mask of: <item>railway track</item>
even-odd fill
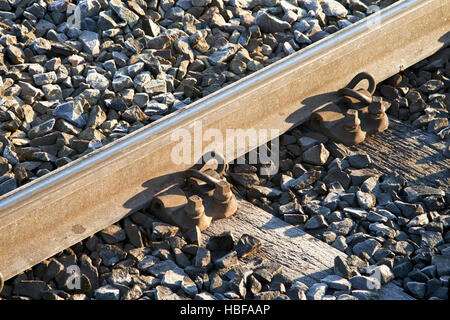
[[[345,86],[354,75],[362,71],[371,73],[378,83],[430,56],[449,43],[449,4],[444,1],[401,1],[359,22],[309,46],[245,78],[155,122],[72,162],[1,197],[0,202],[0,272],[6,280],[88,237],[127,216],[132,218],[134,213],[148,207],[153,196],[158,192],[178,180],[182,180],[182,174],[203,153],[189,154],[187,163],[175,163],[167,161],[177,144],[171,136],[181,130],[193,137],[192,148],[195,152],[195,137],[199,122],[204,132],[215,128],[226,138],[226,130],[275,128],[279,135],[304,122],[325,103],[337,98],[336,91]],[[251,150],[246,144],[229,154],[224,154],[227,163]],[[323,248],[333,262],[340,253]],[[262,145],[276,136],[267,136],[257,142]],[[206,241],[215,232],[207,231]],[[444,168],[441,163],[437,163],[435,168]],[[220,147],[217,143],[211,145],[213,149]]]

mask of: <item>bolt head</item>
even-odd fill
[[[228,200],[231,196],[232,194],[230,185],[228,182],[221,180],[223,181],[218,182],[216,185],[214,192],[214,197],[216,200],[223,201]]]
[[[203,206],[203,202],[201,197],[197,195],[193,195],[188,198],[188,205],[192,207],[194,210],[198,210],[202,208]]]
[[[361,125],[360,124],[360,120],[358,116],[358,111],[355,109],[348,109],[345,114],[345,125],[349,127],[353,127]]]
[[[369,112],[374,115],[376,115],[384,113],[386,108],[385,107],[384,102],[381,98],[377,97],[374,97],[372,102],[368,107]]]
[[[216,189],[219,193],[224,195],[228,194],[231,190],[230,185],[228,182],[221,180],[223,181],[219,181],[216,185]]]

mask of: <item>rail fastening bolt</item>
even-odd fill
[[[188,201],[185,208],[186,213],[191,217],[200,217],[203,213],[204,215],[204,210],[203,201],[201,197],[197,195],[193,195],[188,198]]]
[[[345,114],[345,128],[350,130],[354,129],[360,125],[360,120],[358,116],[358,111],[355,109],[348,109]]]

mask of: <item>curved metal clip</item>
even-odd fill
[[[224,161],[223,157],[212,151],[210,159],[215,158],[218,164],[216,171],[207,166],[207,163],[199,165],[185,171],[184,176],[190,191],[183,191],[180,186],[174,185],[156,194],[152,200],[149,211],[163,221],[168,223],[177,225],[184,230],[188,230],[197,227],[201,230],[207,229],[213,219],[217,219],[229,217],[237,211],[237,201],[231,190],[230,184],[221,178],[227,169],[227,165]]]
[[[334,141],[342,143],[347,146],[357,144],[365,140],[367,135],[385,130],[388,126],[388,118],[385,112],[389,107],[389,103],[378,97],[373,97],[376,85],[375,80],[369,73],[363,72],[357,75],[350,81],[346,87],[336,91],[342,98],[338,101],[328,103],[316,112],[312,114],[309,126],[314,130],[322,132]],[[368,80],[368,85],[367,89],[354,89],[362,80]]]
[[[337,91],[343,98],[343,103],[349,107],[353,109],[358,109],[365,106],[369,105],[372,101],[372,97],[375,91],[375,80],[372,75],[366,72],[361,72],[354,77],[347,85],[347,86]],[[361,88],[357,90],[353,89],[363,80],[368,80],[368,89],[363,89]]]

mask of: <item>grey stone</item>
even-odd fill
[[[374,195],[370,193],[366,193],[361,191],[357,191],[356,194],[357,200],[360,207],[367,210],[372,208],[374,207],[376,203],[376,199]]]
[[[250,197],[256,198],[265,197],[271,199],[277,198],[281,195],[282,191],[275,188],[267,187],[263,186],[253,185],[254,186],[250,186],[249,190],[247,191],[247,195]]]
[[[158,278],[162,278],[166,272],[170,270],[176,273],[186,276],[186,275],[183,270],[179,267],[171,260],[166,260],[155,263],[154,265],[147,269],[147,272]]]
[[[424,93],[429,94],[435,93],[439,91],[445,87],[444,82],[440,80],[434,79],[430,79],[432,80],[429,80],[420,86],[419,90]]]
[[[321,300],[325,295],[328,285],[324,283],[315,283],[310,287],[306,293],[307,298],[310,300]]]
[[[210,275],[210,282],[209,291],[215,294],[218,293],[222,294],[230,290],[229,283],[223,280],[221,276],[220,276],[216,273],[214,273]]]
[[[147,104],[144,110],[144,114],[148,116],[165,114],[168,110],[168,106],[166,104],[154,102],[151,102]]]
[[[181,282],[181,288],[189,297],[193,297],[198,294],[198,290],[197,286],[194,281],[190,278],[188,277],[184,277]]]
[[[84,51],[91,55],[98,55],[100,52],[100,40],[99,42],[98,34],[94,32],[86,30],[83,30],[80,35],[79,38],[83,46]]]
[[[314,146],[305,151],[302,156],[303,161],[304,161],[313,165],[324,165],[326,162],[329,156],[329,152],[322,143]]]
[[[115,77],[112,82],[112,87],[115,92],[120,92],[125,89],[133,86],[133,80],[128,76],[118,76],[120,77]]]
[[[314,11],[312,12],[316,12],[321,8],[320,4],[320,1],[318,0],[299,0],[298,3],[300,4],[309,11],[310,10]]]
[[[336,1],[332,0],[323,0],[321,3],[322,8],[325,15],[333,17],[344,18],[347,16],[347,9],[340,3]]]
[[[386,226],[385,224],[374,222],[376,223],[372,223],[369,225],[369,229],[377,235],[393,239],[396,236],[397,232],[396,230]]]
[[[157,257],[150,255],[148,256],[146,256],[142,259],[141,259],[137,265],[137,268],[142,271],[149,272],[150,272],[149,269],[159,262],[159,259]]]
[[[145,93],[136,93],[133,98],[133,102],[140,107],[144,107],[149,101],[149,96]]]
[[[436,255],[432,257],[432,263],[435,267],[436,265],[437,274],[440,276],[446,276],[450,275],[450,258],[449,256],[441,255]]]
[[[325,219],[322,215],[316,215],[318,216],[314,216],[309,219],[308,220],[305,225],[305,229],[310,230],[310,229],[314,229],[323,228],[328,226],[328,224]]]
[[[349,291],[351,289],[351,285],[349,281],[344,278],[337,275],[329,275],[320,281],[328,285],[328,289],[329,288],[337,290],[345,290]]]
[[[255,18],[255,22],[260,28],[262,32],[268,33],[281,32],[285,30],[290,28],[291,26],[290,24],[282,20],[281,20],[274,16],[270,15],[263,11],[259,11],[256,16]]]
[[[407,195],[407,201],[410,202],[414,202],[419,201],[424,198],[430,196],[444,197],[445,196],[445,192],[443,190],[435,188],[428,186],[419,185],[415,185],[413,186],[409,186],[404,189],[404,191]]]
[[[178,295],[170,290],[170,288],[161,285],[157,285],[155,289],[154,296],[155,300],[182,300],[182,298]]]
[[[367,220],[371,222],[377,222],[384,223],[388,221],[388,219],[387,217],[382,215],[378,213],[373,211],[369,211],[367,215]]]
[[[96,300],[120,300],[120,290],[110,285],[105,285],[95,290],[94,295]]]
[[[117,26],[117,24],[112,17],[105,13],[107,12],[103,11],[99,13],[97,24],[101,31],[102,30],[103,31],[116,28]]]
[[[375,291],[380,289],[381,285],[380,280],[374,277],[360,276],[355,276],[349,279],[349,280],[354,290],[370,290]]]
[[[253,274],[259,281],[266,283],[270,283],[275,275],[280,274],[282,271],[282,265],[281,265],[276,262],[263,261],[263,264],[254,271]]]
[[[87,277],[91,285],[92,289],[94,289],[98,288],[99,284],[99,277],[97,268],[93,265],[91,258],[85,254],[82,254],[79,260],[80,268],[81,273]]]
[[[349,279],[354,276],[358,274],[355,268],[350,266],[349,265],[345,259],[339,256],[337,256],[334,261],[334,271],[336,274],[341,276],[347,279]]]
[[[114,244],[121,241],[124,241],[126,238],[125,230],[124,230],[120,227],[116,225],[111,225],[99,232],[105,242],[109,244]]]
[[[176,226],[171,225],[166,223],[158,222],[153,222],[152,227],[152,235],[151,237],[154,242],[156,240],[167,239],[175,235],[179,230],[180,229]]]
[[[386,265],[385,264],[381,264],[377,266],[369,266],[366,270],[366,272],[370,277],[378,279],[381,283],[382,285],[387,283],[394,279],[394,274],[392,270]]]
[[[130,286],[132,283],[133,279],[129,269],[127,268],[117,268],[113,269],[109,278],[110,279],[108,279],[111,285],[119,285]]]
[[[213,65],[220,63],[229,61],[236,53],[240,47],[239,45],[231,44],[233,43],[229,43],[225,46],[221,47],[207,58],[209,62]]]
[[[233,251],[218,259],[214,262],[217,268],[229,268],[237,264],[238,262],[237,252],[233,250]]]
[[[151,80],[147,82],[144,86],[145,93],[146,92],[149,96],[150,97],[167,92],[167,85],[166,81],[158,79],[154,79],[156,80]]]
[[[109,82],[107,78],[103,75],[99,73],[98,73],[94,70],[90,70],[87,74],[86,79],[86,83],[88,83],[93,89],[97,89],[101,91],[107,90],[109,86]]]
[[[173,291],[175,291],[181,288],[181,285],[184,278],[189,277],[183,272],[176,272],[172,270],[167,270],[164,274],[161,281],[161,285],[165,286],[169,288]]]
[[[435,265],[431,265],[419,270],[422,272],[430,278],[435,278],[436,276],[436,271],[437,269]]]
[[[395,206],[399,208],[403,216],[407,218],[411,219],[420,214],[424,213],[423,207],[419,204],[407,203],[397,200],[395,201],[394,202]]]
[[[443,243],[443,239],[441,233],[433,231],[430,231],[420,230],[421,242],[421,247],[433,248]]]
[[[199,247],[196,254],[195,259],[194,266],[199,267],[207,267],[210,265],[211,261],[211,255],[209,250],[203,247]]]
[[[53,71],[49,71],[51,72],[37,74],[33,75],[33,79],[34,83],[38,86],[42,86],[48,84],[52,84],[56,82],[57,78],[56,73]]]
[[[20,280],[14,285],[13,294],[16,296],[24,296],[29,297],[35,300],[37,300],[41,299],[42,294],[44,290],[48,288],[47,284],[43,281],[37,280]]]
[[[345,251],[347,249],[348,245],[347,245],[345,237],[341,236],[338,236],[334,242],[332,243],[332,247],[333,247],[341,251]]]
[[[404,262],[394,267],[393,271],[395,276],[395,277],[404,278],[407,276],[410,271],[412,271],[413,267],[411,262],[407,261]]]
[[[298,288],[290,288],[286,293],[292,301],[293,300],[307,300],[307,298],[304,290],[302,290]]]
[[[369,156],[365,154],[354,154],[347,157],[347,160],[351,166],[357,169],[360,169],[368,167],[371,163],[371,160]]]
[[[352,180],[348,173],[336,167],[333,167],[333,168],[329,170],[327,174],[323,179],[323,181],[329,185],[336,182],[340,184],[344,189],[348,189]]]
[[[424,283],[417,282],[413,281],[408,281],[405,286],[406,288],[415,298],[422,299],[425,297],[426,288],[426,284]]]
[[[365,210],[357,208],[349,208],[349,207],[343,209],[343,212],[351,217],[351,218],[359,220],[363,220],[366,219],[368,213]],[[347,198],[346,197],[345,198],[346,194],[341,194],[341,198],[342,198],[348,202]],[[352,194],[350,194],[348,195],[352,198],[354,198]]]
[[[50,119],[32,128],[28,133],[29,138],[33,139],[37,137],[41,137],[51,132],[53,129],[55,123],[55,119]]]
[[[375,252],[381,245],[379,242],[373,239],[368,239],[355,245],[352,249],[353,253],[358,256],[363,252],[367,253],[369,257],[372,257]]]
[[[337,298],[337,300],[359,300],[358,298],[349,294],[340,294]]]
[[[110,6],[118,16],[128,24],[130,28],[132,28],[137,24],[139,20],[139,16],[125,6],[125,4],[120,0],[111,0],[109,4]]]
[[[393,240],[391,241],[387,241],[383,244],[385,248],[390,250],[394,253],[398,255],[406,255],[408,256],[414,252],[414,248],[409,242],[405,241],[397,241]]]
[[[237,251],[238,255],[239,258],[244,257],[251,254],[257,250],[262,246],[261,241],[254,237],[248,234],[243,234],[236,245],[235,250]]]
[[[126,258],[126,252],[122,250],[122,249],[115,245],[111,245],[107,244],[106,245],[102,245],[102,246],[99,251],[99,255],[102,259],[102,263],[106,266],[112,266],[119,262],[120,261]]]
[[[331,223],[328,227],[328,231],[331,231],[337,234],[338,235],[346,236],[350,232],[353,227],[354,223],[353,222],[350,218],[345,218],[344,220],[336,222]]]
[[[217,300],[217,298],[213,295],[208,292],[201,292],[197,294],[196,294],[194,298],[194,300]]]
[[[327,243],[331,243],[335,241],[336,239],[336,234],[333,232],[329,231],[325,231],[322,235],[322,237],[323,241]]]
[[[364,290],[352,290],[351,295],[355,297],[359,300],[378,300],[379,296],[379,294],[378,293],[374,291]]]
[[[352,185],[356,186],[360,186],[363,182],[370,178],[370,177],[379,176],[379,174],[375,171],[371,169],[365,168],[361,169],[359,169],[349,170],[349,177],[350,175]]]
[[[84,128],[86,125],[86,120],[84,114],[83,115],[84,110],[82,105],[79,100],[75,100],[58,105],[54,110],[53,113],[54,116],[65,120],[74,125],[80,128]]]

